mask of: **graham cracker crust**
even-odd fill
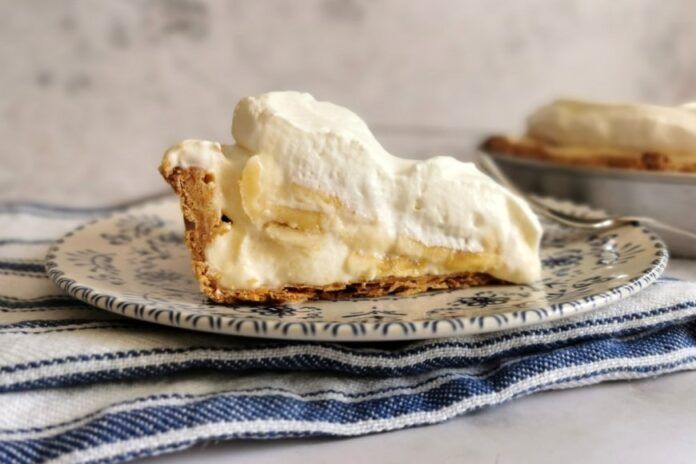
[[[213,174],[202,169],[193,167],[183,169],[179,167],[171,169],[167,166],[161,165],[159,171],[179,197],[185,225],[185,242],[191,253],[193,270],[203,293],[216,303],[255,302],[299,302],[308,300],[327,299],[332,300],[359,297],[371,298],[392,295],[406,296],[432,290],[454,289],[475,286],[505,283],[487,274],[481,273],[462,272],[443,275],[429,275],[417,277],[387,277],[375,280],[354,282],[339,282],[322,286],[290,285],[279,288],[231,289],[220,285],[219,276],[207,263],[205,257],[205,249],[212,239],[226,229],[220,213],[215,204],[216,181]]]
[[[518,140],[502,136],[491,136],[480,145],[482,149],[489,152],[500,153],[570,165],[583,166],[607,167],[653,171],[663,171],[696,172],[696,163],[680,163],[667,153],[645,152],[636,157],[624,157],[598,152],[590,156],[579,158],[567,158],[553,154],[553,146],[527,139]]]

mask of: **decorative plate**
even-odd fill
[[[667,251],[659,238],[641,226],[627,226],[602,233],[589,233],[546,224],[542,250],[543,278],[531,286],[515,285],[478,287],[451,291],[432,292],[410,297],[390,297],[341,301],[315,301],[298,304],[251,305],[214,305],[200,293],[190,267],[189,253],[183,242],[183,225],[177,201],[173,198],[132,208],[79,227],[58,241],[47,255],[47,270],[52,280],[72,296],[97,307],[129,317],[181,328],[243,336],[294,339],[346,341],[380,341],[431,338],[488,332],[541,323],[596,309],[640,291],[660,276],[667,263]]]

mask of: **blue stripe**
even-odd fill
[[[339,353],[344,353],[360,357],[385,359],[385,366],[366,366],[340,361],[314,353],[268,359],[251,356],[253,352],[271,348],[292,347],[292,343],[284,342],[251,344],[240,347],[199,346],[175,349],[169,348],[160,348],[148,350],[135,350],[49,359],[0,367],[0,373],[8,373],[63,364],[78,364],[90,361],[128,359],[169,354],[194,354],[201,351],[238,353],[242,350],[250,353],[250,360],[229,360],[205,359],[191,360],[175,363],[163,363],[156,366],[134,366],[110,370],[106,369],[89,372],[68,373],[58,376],[41,378],[34,380],[0,385],[0,392],[6,392],[57,387],[111,380],[128,380],[158,376],[195,369],[210,369],[235,372],[257,370],[325,370],[329,362],[333,371],[359,375],[380,376],[399,376],[420,374],[443,368],[463,368],[521,355],[535,355],[538,351],[565,347],[583,341],[589,341],[604,338],[604,334],[581,335],[551,343],[543,341],[514,348],[505,348],[509,339],[529,336],[529,331],[512,334],[518,337],[496,337],[486,341],[470,343],[462,342],[431,343],[424,346],[420,344],[417,349],[371,351],[365,352],[334,344],[312,344]],[[387,361],[400,359],[428,351],[448,347],[462,348],[456,355],[430,358],[401,367],[390,367]],[[656,330],[679,322],[676,317],[670,321],[650,326],[644,325],[637,329],[619,329],[611,333],[615,337],[632,335],[648,329]],[[472,356],[467,353],[469,349],[495,345],[502,342],[502,349],[485,356]],[[655,316],[675,309],[678,305],[651,311],[650,315]],[[536,331],[537,335],[558,333],[559,328]],[[640,319],[634,314],[620,318],[629,321]],[[685,308],[696,307],[696,301],[682,307]],[[588,326],[603,325],[598,320]],[[295,347],[309,344],[294,344]]]
[[[316,399],[325,394],[336,394],[348,399],[354,400],[404,389],[391,387],[355,394],[337,390],[320,390],[305,394],[286,389],[257,388],[253,389],[242,389],[203,395],[205,399],[189,402],[182,405],[145,407],[112,414],[93,413],[66,423],[30,429],[9,430],[8,433],[41,432],[80,422],[95,417],[94,421],[76,430],[92,427],[113,430],[114,427],[96,425],[103,421],[124,423],[123,417],[133,416],[155,418],[163,411],[172,410],[188,410],[188,414],[199,412],[206,416],[206,405],[232,402],[236,404],[245,402],[250,403],[239,408],[232,408],[236,414],[225,414],[219,421],[275,420],[308,420],[308,413],[297,414],[299,410],[315,404],[328,404],[349,409],[354,406],[365,407],[359,402],[348,403],[338,400]],[[485,395],[502,391],[517,383],[545,371],[544,367],[539,365],[531,369],[527,364],[523,369],[529,371],[525,374],[502,370],[493,377],[487,379],[451,373],[452,380],[433,387],[425,392],[435,397],[454,399],[454,401],[435,404],[435,410],[445,407],[464,398]],[[618,371],[637,372],[653,372],[660,369],[672,368],[696,360],[693,355],[676,362],[634,368],[619,366],[608,369],[600,369],[590,374],[570,376],[560,382],[547,383],[541,387]],[[395,416],[393,412],[379,414],[380,408],[368,407],[364,417],[355,417],[354,411],[349,411],[352,420],[340,420],[328,421],[343,424],[348,424],[370,419]],[[386,398],[371,398],[361,402],[373,405],[405,398],[422,396],[418,393],[406,393]],[[255,408],[250,407],[269,400],[284,403],[288,402],[296,404],[294,408],[287,405],[269,406],[267,410],[262,412]],[[440,395],[439,392],[453,384],[465,387],[464,394],[451,395]],[[410,408],[400,411],[405,414],[426,410],[429,405],[425,405],[421,401],[422,408]],[[156,430],[149,430],[143,436],[155,433],[177,430],[177,427],[167,428],[163,427]],[[154,395],[138,401],[167,399],[165,394],[160,398]],[[314,416],[316,420],[332,419],[330,414]],[[422,384],[433,383],[437,380],[449,376],[437,376]],[[180,395],[182,399],[195,398],[199,395]],[[194,426],[217,422],[190,423],[185,425]],[[56,436],[69,434],[75,430],[56,433]],[[562,364],[548,367],[554,369],[566,367]],[[24,442],[37,442],[45,439],[29,439]],[[289,398],[281,393],[299,397],[303,399]],[[257,395],[268,391],[270,395]],[[514,370],[522,370],[518,365]],[[539,389],[534,387],[527,392]],[[86,430],[83,434],[92,434]],[[0,443],[12,442],[8,440]]]
[[[321,436],[343,436],[338,433],[324,432],[312,430],[261,432],[254,433],[246,432],[211,434],[188,439],[177,442],[109,456],[102,459],[89,461],[89,463],[106,463],[110,464],[124,462],[138,458],[146,457],[189,448],[197,444],[212,442],[221,440],[244,439],[255,439],[302,438]],[[569,376],[555,381],[544,383],[522,391],[515,395],[512,399],[523,397],[540,391],[559,389],[567,385],[578,382],[588,384],[597,383],[592,380],[605,375],[638,373],[644,376],[653,376],[672,371],[695,361],[696,357],[687,357],[677,362],[660,364],[642,368],[617,367],[600,370],[585,375]],[[456,400],[437,406],[437,401],[442,401],[440,395],[454,397],[449,391],[457,388],[456,384],[444,394],[433,390],[434,394],[430,396],[430,392],[413,395],[417,400],[428,400],[433,397],[432,403],[436,403],[435,411],[456,403]],[[466,414],[488,406],[484,404],[483,406],[466,408],[461,414]],[[400,424],[396,424],[390,427],[385,427],[384,431],[392,431],[406,427]],[[412,426],[431,424],[427,421],[410,425]],[[244,423],[242,421],[231,419],[223,422],[231,422]],[[201,425],[210,425],[220,422],[209,422]],[[404,395],[406,403],[410,400],[408,396]],[[362,418],[352,423],[357,423],[361,420],[370,420]],[[185,425],[179,430],[191,427]],[[366,433],[358,433],[355,435],[362,435]],[[408,414],[410,410],[403,413]]]
[[[157,394],[114,403],[109,405],[110,408],[132,405],[157,400],[199,400],[227,394],[233,394],[269,392],[283,392],[289,394],[297,394],[287,389],[267,387],[259,387],[247,389],[226,390],[200,394]],[[398,390],[409,389],[418,389],[443,379],[455,377],[462,374],[450,373],[435,375],[423,381],[412,383],[407,386],[379,388],[359,393],[351,393],[334,389],[324,389],[300,395],[308,399],[319,395],[332,393],[341,395],[347,398],[356,399],[368,396],[387,393]],[[63,427],[102,415],[104,411],[96,411],[86,415],[66,421],[41,427],[5,429],[0,429],[0,433],[8,435],[30,433],[36,433]]]
[[[34,310],[74,308],[92,308],[85,303],[68,296],[46,297],[31,299],[19,299],[0,296],[0,312],[6,312],[28,310]]]
[[[221,395],[182,405],[149,407],[110,414],[97,418],[78,428],[61,432],[45,438],[0,442],[0,451],[6,460],[17,455],[25,462],[30,462],[29,457],[37,454],[43,459],[50,459],[73,451],[202,425],[233,421],[241,423],[252,420],[327,421],[339,424],[354,424],[373,419],[392,418],[416,412],[436,411],[467,398],[497,393],[527,379],[552,370],[614,359],[618,360],[669,353],[684,348],[696,346],[694,334],[696,324],[692,324],[649,333],[642,338],[623,340],[599,340],[522,359],[514,363],[501,365],[491,376],[460,375],[449,381],[420,393],[402,394],[350,403],[337,400],[313,399],[318,394],[301,395],[302,399],[278,395],[248,396],[243,393],[235,396]],[[690,356],[676,362],[640,367],[617,366],[580,376],[576,375],[542,385],[536,385],[515,396],[521,396],[567,383],[612,373],[637,373],[648,375],[696,361],[696,357]]]
[[[582,320],[574,323],[555,326],[548,329],[535,329],[521,330],[509,333],[504,332],[491,334],[480,340],[455,339],[450,341],[434,341],[405,344],[403,349],[396,351],[382,348],[372,347],[368,344],[362,344],[360,348],[352,348],[348,345],[325,343],[303,343],[280,341],[249,341],[242,349],[250,351],[296,346],[316,346],[345,354],[366,358],[378,358],[386,360],[399,359],[412,356],[438,348],[463,348],[462,356],[466,356],[466,349],[477,349],[531,336],[541,336],[570,331],[579,328],[600,326],[653,317],[681,310],[696,308],[696,299],[651,310],[643,313],[609,317],[598,319]],[[191,346],[184,348],[158,348],[147,350],[132,350],[71,357],[42,360],[40,366],[30,363],[21,363],[10,366],[0,367],[0,372],[10,372],[76,361],[81,362],[140,357],[154,355],[188,353],[203,350],[209,350],[218,352],[239,352],[241,347]],[[158,326],[149,324],[149,329]],[[369,346],[370,350],[362,349]],[[649,326],[642,326],[642,330]]]
[[[151,201],[172,197],[171,193],[167,191],[153,194],[134,200],[109,206],[97,207],[69,207],[38,202],[6,202],[0,203],[0,214],[25,214],[44,217],[74,217],[99,215],[126,209],[130,207]]]
[[[22,262],[0,261],[0,269],[12,271],[24,272],[45,273],[46,271],[45,264],[42,262],[40,263]]]
[[[135,321],[124,319],[109,318],[107,319],[68,319],[46,320],[34,320],[24,321],[7,324],[0,324],[0,332],[13,329],[25,329],[48,328],[70,326],[75,326],[99,323],[108,323],[112,324],[115,322],[122,323],[128,325],[136,325]]]
[[[18,329],[5,331],[0,332],[2,335],[7,334],[14,334],[38,336],[49,333],[70,332],[87,331],[85,330],[96,331],[101,331],[113,329],[122,329],[127,328],[129,331],[143,329],[143,327],[135,327],[125,322],[118,323],[108,322],[87,326],[69,326],[61,328],[48,328],[29,330]]]
[[[54,243],[56,239],[13,239],[0,239],[0,246],[15,245],[49,245]]]
[[[0,275],[3,275],[15,277],[26,277],[34,279],[49,279],[48,275],[44,272],[40,273],[34,272],[26,272],[10,270],[0,270]]]

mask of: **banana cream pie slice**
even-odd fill
[[[166,151],[159,170],[180,198],[186,229],[185,240],[192,253],[193,268],[203,292],[215,302],[254,301],[300,301],[309,299],[412,294],[429,290],[508,282],[520,284],[532,282],[540,277],[539,243],[542,231],[539,222],[525,202],[478,171],[472,164],[441,156],[422,161],[398,158],[386,152],[359,117],[343,107],[315,100],[310,94],[292,92],[275,92],[243,99],[235,109],[232,129],[235,145],[222,145],[209,141],[185,140]]]
[[[599,166],[652,170],[696,172],[696,103],[673,107],[643,104],[602,103],[577,100],[558,100],[537,110],[528,118],[526,134],[520,138],[500,136],[490,137],[482,147],[489,151],[576,165]]]

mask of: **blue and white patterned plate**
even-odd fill
[[[410,297],[392,297],[343,301],[318,301],[299,304],[245,305],[214,305],[201,294],[191,271],[189,253],[183,243],[183,225],[177,201],[173,198],[129,209],[80,227],[57,242],[47,255],[47,270],[53,281],[71,295],[92,305],[130,317],[176,327],[235,335],[275,338],[346,341],[377,341],[419,339],[488,332],[540,323],[596,309],[640,291],[659,277],[667,263],[667,252],[661,240],[642,226],[628,226],[602,233],[591,233],[569,230],[546,223],[542,253],[543,279],[531,286],[513,285],[480,287],[451,291],[432,292]]]

